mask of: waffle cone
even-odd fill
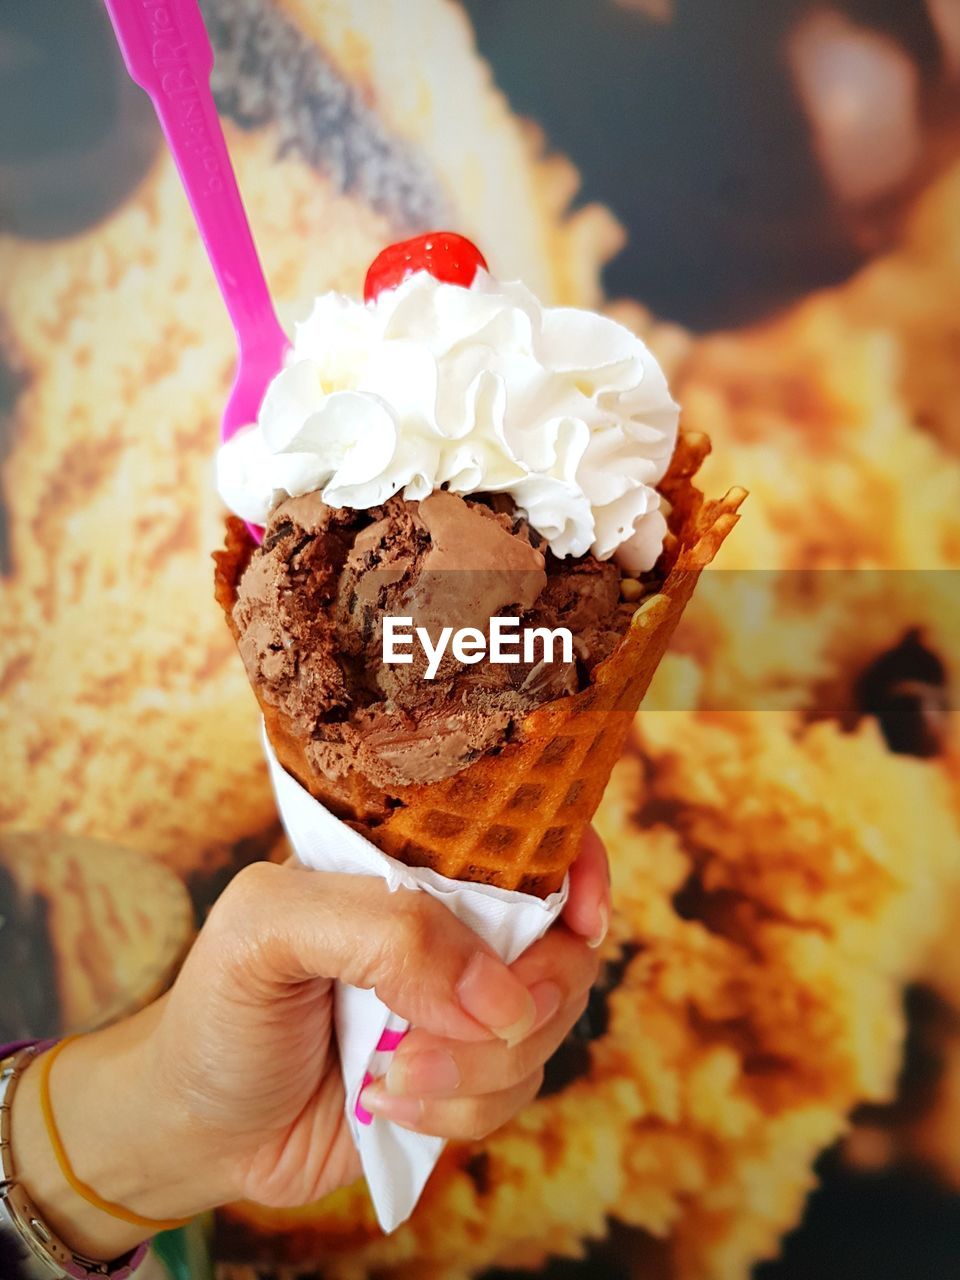
[[[669,473],[660,488],[671,507],[667,544],[659,565],[660,589],[643,601],[613,653],[595,669],[591,684],[580,693],[550,701],[527,715],[509,743],[486,753],[449,779],[394,788],[388,798],[359,774],[335,781],[315,771],[305,754],[308,742],[295,732],[288,718],[257,691],[269,738],[279,761],[313,796],[391,856],[408,865],[431,868],[444,876],[545,896],[559,888],[578,851],[585,826],[592,820],[613,767],[624,747],[629,727],[698,580],[736,521],[743,490],[733,490],[717,502],[706,502],[691,480],[710,448],[703,435],[681,435]],[[216,553],[216,595],[237,638],[232,614],[240,579],[254,547],[242,522],[229,519],[225,550]]]

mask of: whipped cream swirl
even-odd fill
[[[420,271],[369,305],[333,292],[318,298],[309,317],[299,325],[286,365],[269,386],[257,422],[220,447],[217,486],[227,506],[247,521],[263,525],[278,498],[319,490],[327,505],[366,509],[380,504],[397,492],[415,501],[442,487],[461,495],[481,492],[506,493],[557,556],[615,557],[630,572],[651,569],[660,552],[666,527],[655,485],[663,478],[676,442],[678,412],[658,363],[637,337],[613,320],[581,309],[543,307],[522,283],[499,283],[481,271],[470,289],[441,282]]]

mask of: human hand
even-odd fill
[[[571,893],[561,921],[509,968],[443,906],[423,893],[389,893],[381,881],[256,863],[236,877],[216,905],[168,995],[133,1019],[76,1041],[61,1054],[52,1076],[54,1110],[77,1173],[102,1195],[150,1218],[183,1217],[238,1197],[283,1207],[315,1200],[358,1177],[360,1168],[344,1113],[344,1097],[333,1034],[334,981],[375,989],[388,1006],[412,1025],[387,1079],[364,1091],[367,1108],[418,1131],[454,1138],[478,1138],[500,1126],[537,1093],[544,1063],[581,1014],[598,962],[586,941],[603,935],[609,913],[609,885],[603,846],[591,831],[571,875]],[[97,1257],[116,1255],[136,1242],[137,1231],[69,1198],[48,1167],[20,1174],[67,1240]],[[27,1129],[32,1067],[23,1079],[22,1131]]]

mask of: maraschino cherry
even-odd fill
[[[426,270],[438,280],[467,287],[471,285],[479,269],[488,270],[486,260],[474,244],[465,237],[456,233],[440,231],[429,233],[387,246],[374,260],[367,273],[364,286],[364,300],[369,303],[385,290],[395,288],[409,276],[420,270]]]

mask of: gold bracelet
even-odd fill
[[[42,1114],[49,1139],[62,1175],[75,1194],[93,1207],[110,1216],[151,1233],[175,1229],[186,1225],[193,1219],[171,1220],[153,1220],[140,1215],[101,1197],[75,1174],[61,1139],[53,1112],[50,1094],[50,1079],[52,1068],[59,1054],[78,1037],[67,1037],[41,1056],[39,1067],[39,1096]]]

